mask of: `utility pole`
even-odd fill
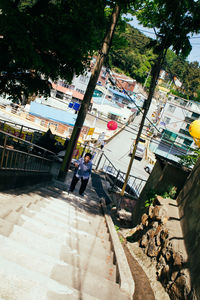
[[[120,6],[116,4],[113,10],[111,18],[111,22],[109,27],[106,33],[103,41],[101,50],[100,50],[93,70],[86,90],[77,119],[75,123],[71,137],[67,147],[66,152],[58,177],[58,179],[63,180],[66,184],[66,178],[73,154],[73,152],[76,146],[82,126],[83,126],[88,110],[92,97],[98,78],[106,56],[107,56],[111,45],[113,36],[115,29],[120,13]]]
[[[136,138],[135,143],[133,150],[133,151],[129,164],[125,179],[124,184],[121,191],[120,195],[123,196],[127,185],[128,179],[130,173],[134,158],[135,158],[135,154],[140,137],[144,124],[151,102],[157,82],[157,80],[159,75],[161,64],[163,59],[163,55],[166,53],[163,54],[164,50],[163,51],[159,56],[156,63],[155,64],[152,69],[151,74],[151,82],[148,96],[144,110],[142,119],[140,125],[138,133]]]

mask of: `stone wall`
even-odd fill
[[[184,185],[190,172],[189,170],[185,169],[183,169],[180,167],[157,157],[157,161],[151,173],[141,194],[134,209],[133,214],[133,225],[137,225],[140,220],[142,214],[144,213],[145,209],[145,202],[148,198],[149,196],[149,192],[152,190],[159,194],[162,194],[168,190],[170,186],[175,186],[177,189],[177,194],[178,194]]]
[[[172,300],[188,300],[195,299],[193,296],[193,289],[191,285],[190,275],[188,267],[188,259],[181,230],[180,221],[178,217],[178,208],[176,200],[168,199],[164,199],[158,195],[154,206],[150,206],[142,216],[141,219],[141,223],[131,230],[131,235],[126,239],[130,242],[138,242],[140,247],[141,247],[146,255],[151,258],[156,265],[157,273],[157,278],[165,288]]]
[[[193,284],[195,288],[196,292],[197,299],[200,299],[200,158],[192,171],[184,187],[178,195],[177,200],[179,207],[180,217],[187,250],[189,257],[190,268],[192,279]]]

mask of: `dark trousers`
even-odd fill
[[[79,191],[80,196],[82,194],[83,194],[86,188],[89,178],[87,179],[83,179],[81,176],[81,185]],[[73,192],[77,183],[78,182],[80,178],[77,178],[75,174],[74,175],[72,179],[71,185],[70,186],[69,191]]]

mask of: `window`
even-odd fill
[[[167,117],[164,117],[163,122],[164,120],[165,125],[168,125],[169,124],[171,119]]]
[[[63,99],[64,94],[62,92],[56,91],[56,96],[55,94],[56,98]]]
[[[196,113],[193,112],[192,115],[193,118],[198,118],[196,119],[200,118],[200,114]]]
[[[76,92],[77,91],[82,94],[86,93],[82,90],[78,88],[76,88]]]
[[[86,83],[87,83],[89,79],[89,78],[90,77],[81,75],[79,79],[81,81],[79,82]]]
[[[169,105],[168,110],[169,111],[173,113],[175,111],[176,107],[172,105]]]
[[[190,139],[185,138],[183,142],[184,145],[189,146],[193,143],[192,142]]]
[[[170,131],[166,130],[164,130],[163,135],[163,139],[170,140],[171,141],[175,141],[177,137],[177,134],[174,133]]]
[[[187,105],[187,101],[181,100],[180,101],[180,105],[185,106]]]

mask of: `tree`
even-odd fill
[[[78,115],[73,130],[70,140],[67,147],[66,152],[59,174],[59,179],[64,180],[65,181],[70,164],[76,144],[88,110],[89,106],[95,87],[102,67],[104,62],[105,58],[108,54],[117,22],[120,15],[120,7],[117,3],[113,9],[110,26],[109,25],[103,41],[102,46],[97,57],[96,62],[89,81]]]
[[[178,156],[180,160],[179,159],[179,163],[183,166],[190,168],[192,168],[198,160],[200,157],[200,149],[191,149],[191,153],[186,155]]]
[[[200,25],[195,21],[199,18],[200,10],[200,4],[195,1],[187,0],[183,1],[177,0],[173,1],[173,3],[169,0],[158,0],[150,1],[148,0],[143,2],[143,7],[138,11],[137,15],[141,23],[146,27],[157,28],[157,41],[153,42],[155,52],[158,56],[155,61],[151,71],[151,80],[148,97],[147,96],[146,104],[136,139],[131,159],[128,168],[124,184],[121,193],[122,197],[125,191],[136,150],[144,124],[146,116],[148,112],[154,92],[161,67],[163,63],[168,49],[172,47],[175,52],[184,56],[190,55],[191,47],[188,34],[200,31]]]
[[[107,0],[95,0],[91,1],[83,0],[56,0],[52,1],[48,0],[1,0],[0,7],[1,10],[0,19],[1,36],[0,41],[0,94],[7,94],[20,101],[25,97],[34,94],[41,94],[48,95],[50,91],[51,86],[50,82],[62,78],[70,82],[74,74],[80,74],[89,64],[91,55],[100,47],[107,21],[104,11],[107,4]]]
[[[135,79],[140,83],[144,83],[149,71],[151,70],[152,63],[154,58],[155,60],[155,56],[153,53],[153,48],[149,48],[147,47],[150,41],[150,39],[129,24],[126,24],[125,30],[122,34],[122,37],[126,39],[127,43],[126,45],[120,48],[116,49],[116,47],[111,47],[109,55],[109,63],[111,67],[116,69]],[[116,34],[118,34],[118,27],[116,30]]]

